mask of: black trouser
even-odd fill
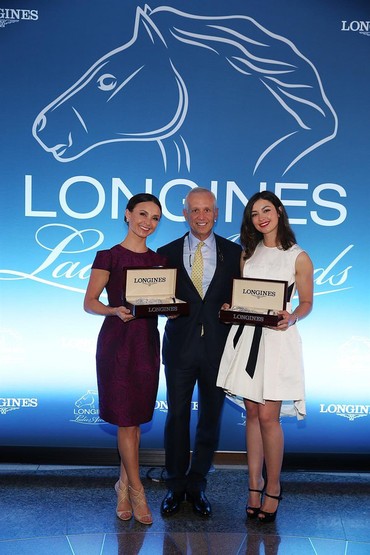
[[[211,466],[214,453],[218,445],[222,407],[225,395],[224,391],[216,385],[218,368],[212,367],[207,360],[203,338],[199,338],[199,342],[194,345],[194,358],[191,366],[187,368],[165,367],[167,387],[168,412],[166,421],[164,438],[166,457],[167,484],[169,489],[178,492],[188,491],[193,492],[206,489],[206,476]],[[192,458],[190,468],[190,424],[192,396],[196,382],[198,386],[198,419]]]

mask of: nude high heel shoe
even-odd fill
[[[129,485],[129,495],[130,499],[133,509],[134,519],[143,524],[148,525],[152,524],[153,520],[152,519],[152,515],[149,508],[148,509],[149,512],[144,513],[140,513],[140,507],[144,507],[144,510],[146,510],[147,504],[145,495],[144,488],[138,491],[133,488]]]
[[[115,485],[115,490],[117,494],[117,503],[116,514],[121,520],[126,521],[132,519],[132,508],[125,510],[119,510],[120,504],[126,501],[131,505],[129,495],[128,486],[126,485],[119,479]]]

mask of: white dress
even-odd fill
[[[239,325],[232,325],[229,333],[220,365],[217,384],[229,394],[234,395],[264,404],[266,400],[279,400],[283,401],[283,410],[288,408],[285,414],[289,414],[289,405],[285,401],[290,401],[294,403],[294,410],[290,414],[296,415],[298,419],[303,419],[306,413],[305,404],[304,377],[301,339],[299,334],[297,325],[290,326],[286,331],[278,331],[263,327],[259,347],[254,375],[252,379],[246,371],[246,364],[248,359],[255,328],[256,327],[244,324],[242,334],[234,348],[234,337],[239,329]],[[297,256],[303,251],[297,244],[285,251],[276,247],[270,248],[260,242],[252,256],[245,263],[242,277],[283,280],[288,281],[288,289],[292,284],[291,300],[295,292],[295,264]],[[291,313],[291,302],[287,302],[286,310]]]

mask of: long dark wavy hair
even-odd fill
[[[157,197],[149,193],[139,193],[137,194],[132,196],[129,200],[127,204],[126,209],[130,212],[132,212],[135,206],[140,203],[145,202],[152,202],[158,206],[160,210],[160,211],[162,215],[162,207],[160,202]],[[126,216],[124,219],[127,224],[127,221]]]
[[[266,200],[272,203],[276,209],[279,215],[277,233],[277,245],[283,250],[287,250],[296,243],[295,235],[289,224],[287,213],[280,199],[274,193],[267,191],[263,191],[255,194],[250,198],[244,210],[241,227],[240,236],[240,242],[243,249],[245,259],[249,259],[255,251],[257,245],[263,238],[263,234],[256,229],[252,221],[252,210],[255,202],[261,199]]]

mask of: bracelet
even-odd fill
[[[293,315],[295,316],[295,320],[293,325],[297,324],[299,320],[298,315],[297,317],[294,313]]]

